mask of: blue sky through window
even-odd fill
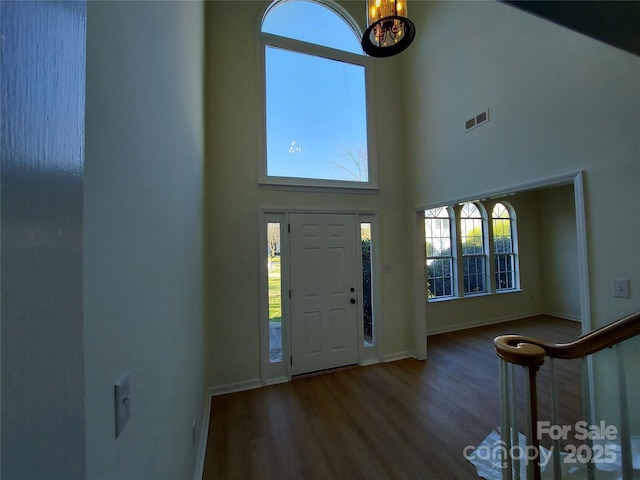
[[[265,50],[267,127],[267,176],[272,177],[284,177],[368,182],[365,80],[364,66],[271,46],[267,46]],[[350,28],[337,14],[322,6],[308,2],[286,2],[275,7],[270,11],[263,25],[263,31],[345,50],[356,45],[358,54],[362,53],[358,40]],[[327,38],[336,43],[328,46]]]

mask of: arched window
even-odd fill
[[[265,151],[261,182],[296,185],[365,187],[375,186],[375,173],[368,143],[367,124],[366,67],[370,60],[362,54],[357,26],[338,5],[330,1],[278,1],[272,3],[265,13],[261,28],[264,49]]]
[[[452,248],[452,216],[450,207],[441,207],[425,211],[425,233],[426,247],[427,281],[428,298],[435,298],[448,297],[454,295],[453,282],[453,276],[454,260]]]
[[[516,216],[514,208],[506,202],[488,202],[476,201],[453,206],[445,206],[425,210],[425,234],[428,300],[448,299],[479,294],[503,293],[510,291],[516,291],[520,288],[517,252],[517,239]],[[495,265],[495,286],[489,269],[489,265]],[[491,208],[491,224],[487,219],[487,208]],[[459,217],[459,222],[455,221],[456,213]]]
[[[510,209],[505,203],[496,203],[493,208],[492,215],[494,252],[496,283],[496,291],[509,290],[517,288],[516,263],[514,237],[514,219]]]
[[[461,208],[460,229],[462,250],[464,294],[482,293],[487,291],[486,280],[486,256],[485,249],[483,217],[479,206],[473,203],[465,203]]]

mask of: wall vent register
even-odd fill
[[[483,112],[469,119],[465,122],[465,126],[466,132],[485,123],[489,122],[489,111],[488,109]]]

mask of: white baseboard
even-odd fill
[[[371,359],[363,360],[360,364],[360,366],[367,366],[381,363],[380,360],[373,358],[369,358]]]
[[[498,324],[516,320],[521,320],[530,317],[541,315],[548,315],[571,321],[581,322],[581,318],[569,315],[549,312],[529,312],[531,313],[520,314],[512,316],[502,317],[488,320],[474,321],[458,324],[451,326],[438,327],[431,329],[427,329],[427,336],[453,332],[473,328]]]
[[[563,313],[545,312],[545,314],[563,319],[568,320],[579,322],[583,322],[580,315],[575,315]]]
[[[402,352],[398,352],[390,354],[385,355],[384,358],[384,362],[386,363],[404,359],[409,358],[415,358],[415,355],[413,351],[406,351]]]
[[[453,332],[473,328],[492,325],[521,319],[533,316],[545,314],[545,312],[532,312],[528,313],[502,317],[487,320],[471,321],[450,326],[445,326],[433,328],[431,329],[427,328],[427,336]]]
[[[211,403],[212,395],[207,392],[200,429],[201,429],[197,453],[196,462],[194,473],[194,480],[202,480],[204,464],[208,439],[208,435],[210,419]]]
[[[211,396],[215,396],[232,393],[248,390],[259,388],[263,386],[263,385],[260,379],[256,379],[247,381],[211,387],[207,390]]]
[[[194,473],[194,480],[202,480],[204,464],[208,439],[209,426],[210,422],[210,416],[212,401],[212,397],[229,393],[233,393],[262,387],[263,386],[260,380],[250,380],[252,381],[241,382],[214,387],[208,387],[206,396],[204,410],[201,423],[201,429],[195,468]]]
[[[285,376],[282,376],[273,378],[266,380],[266,384],[264,385],[273,385],[290,382],[289,381],[291,380],[287,377]]]

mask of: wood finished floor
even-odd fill
[[[478,445],[499,423],[499,387],[498,360],[493,347],[493,338],[498,335],[513,333],[530,335],[558,342],[574,340],[580,333],[579,323],[548,317],[534,318],[428,337],[428,361],[405,360],[344,370],[249,391],[213,397],[203,479],[279,479],[350,479],[422,479],[445,480],[478,478],[474,466],[464,459],[462,451],[466,445]],[[556,363],[556,374],[560,388],[561,424],[574,424],[581,416],[580,361]],[[543,366],[538,380],[542,419],[547,418],[549,381],[548,366]]]

